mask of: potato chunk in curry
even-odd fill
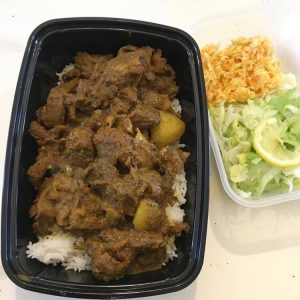
[[[151,138],[153,142],[157,145],[161,147],[174,143],[180,139],[183,134],[185,130],[185,124],[179,117],[172,113],[167,111],[160,111],[160,119],[161,119],[159,124],[151,129]]]

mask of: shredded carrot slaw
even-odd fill
[[[242,102],[251,99],[264,96],[280,86],[282,78],[282,73],[279,66],[279,62],[274,59],[274,51],[271,42],[266,38],[258,35],[257,37],[245,38],[244,37],[232,40],[230,45],[222,50],[219,45],[213,44],[208,45],[202,49],[201,53],[203,61],[204,72],[207,95],[209,105],[216,105],[222,102]]]

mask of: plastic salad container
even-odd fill
[[[156,24],[122,19],[96,18],[74,18],[53,20],[45,23],[34,30],[28,42],[20,72],[13,105],[7,149],[4,182],[2,216],[2,240],[1,249],[3,266],[9,278],[17,285],[26,289],[43,293],[64,296],[91,298],[124,298],[154,295],[177,291],[189,285],[197,276],[202,266],[204,254],[208,208],[209,167],[208,150],[208,124],[205,91],[199,49],[193,38],[181,30]],[[44,265],[36,260],[27,258],[26,253],[28,242],[37,240],[32,231],[32,223],[29,216],[29,209],[36,195],[26,173],[36,156],[37,146],[28,131],[30,122],[34,119],[36,109],[45,103],[50,89],[58,83],[56,73],[72,60],[75,53],[79,51],[102,54],[115,53],[121,47],[128,44],[143,46],[148,45],[154,48],[162,49],[163,54],[175,70],[177,83],[180,88],[179,97],[183,108],[182,115],[186,123],[186,131],[182,139],[191,154],[186,164],[187,184],[188,182],[187,201],[184,207],[186,215],[185,220],[190,224],[190,232],[177,239],[178,257],[159,270],[135,275],[128,275],[121,279],[108,282],[98,280],[88,271],[76,272],[57,266]]]
[[[300,8],[296,3],[286,2],[278,4],[265,2],[259,7],[248,7],[241,9],[229,11],[225,14],[217,15],[203,19],[192,26],[191,33],[199,45],[200,49],[206,45],[212,43],[227,44],[232,39],[242,37],[248,37],[262,35],[266,36],[271,40],[275,50],[275,54],[280,62],[282,68],[285,73],[292,72],[296,77],[298,83],[300,83],[300,38],[297,32],[300,27]],[[216,161],[222,184],[226,192],[235,202],[248,207],[262,207],[300,199],[300,189],[295,188],[292,192],[281,192],[279,191],[263,195],[257,199],[245,198],[238,194],[231,186],[227,176],[214,129],[210,117],[209,118],[210,142]]]

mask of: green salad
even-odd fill
[[[243,197],[248,198],[257,198],[264,193],[274,191],[279,189],[287,191],[292,191],[296,185],[300,185],[300,97],[296,90],[296,85],[295,78],[291,73],[285,77],[281,88],[263,98],[252,99],[242,103],[222,103],[218,106],[214,106],[210,107],[209,111],[216,137],[221,153],[228,178],[233,189]]]

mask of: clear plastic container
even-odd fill
[[[243,36],[246,37],[261,35],[266,36],[271,39],[275,49],[276,56],[279,60],[282,68],[284,72],[291,72],[295,74],[299,84],[300,82],[300,38],[297,32],[300,27],[300,6],[293,2],[288,2],[272,3],[266,2],[257,7],[249,7],[237,10],[230,11],[226,13],[205,18],[193,25],[191,29],[191,33],[196,40],[200,48],[204,47],[206,44],[213,43],[227,44],[231,39]],[[216,137],[214,129],[209,119],[210,135],[210,140],[223,186],[228,195],[236,202],[247,207],[262,207],[300,199],[300,189],[296,189],[291,192],[282,192],[278,191],[271,194],[262,195],[259,199],[244,198],[234,191],[229,183]]]

